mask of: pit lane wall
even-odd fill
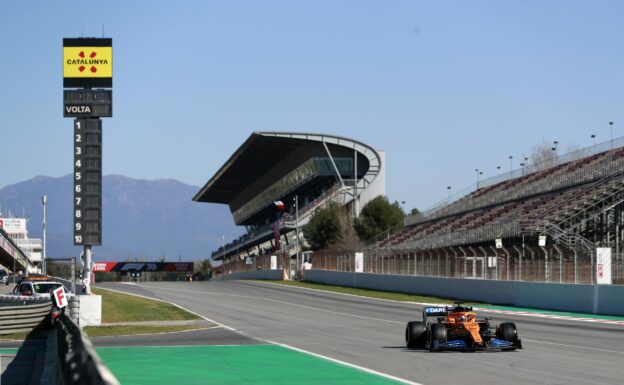
[[[254,271],[236,272],[213,277],[212,280],[223,280],[246,279],[269,280],[284,280],[284,270],[252,270]]]
[[[541,309],[624,316],[624,285],[582,285],[490,280],[443,278],[397,275],[385,275],[362,273],[339,272],[323,270],[307,270],[304,277],[305,281],[334,285],[404,293],[419,294],[483,302],[487,303]]]

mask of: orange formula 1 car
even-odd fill
[[[428,349],[432,351],[453,350],[513,350],[522,348],[515,324],[510,322],[504,322],[495,327],[490,324],[489,318],[479,319],[471,307],[462,306],[462,302],[455,302],[454,306],[436,307],[424,307],[423,312],[423,321],[412,321],[407,324],[405,335],[407,348],[415,348]],[[437,317],[436,322],[429,321],[431,317]]]

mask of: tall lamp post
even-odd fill
[[[47,274],[46,257],[46,225],[47,227],[46,220],[46,212],[47,196],[43,195],[42,199],[43,211],[43,217],[42,226],[43,234],[42,241],[43,243],[42,248],[42,274]]]
[[[610,131],[611,145],[611,149],[613,149],[613,126],[614,122],[612,120],[610,123],[609,121]]]
[[[448,194],[448,204],[452,203],[451,202],[451,186],[447,186]]]
[[[555,158],[557,158],[558,152],[557,153],[558,147],[559,142],[555,140],[554,142],[553,140],[554,148],[554,152]]]
[[[222,241],[223,257],[223,261],[225,264],[225,235],[222,235]]]
[[[296,251],[297,269],[301,268],[299,257],[300,259],[299,246],[299,220],[298,199],[298,195],[295,195],[295,208],[296,220],[295,218],[296,224]]]

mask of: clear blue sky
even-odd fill
[[[102,24],[114,43],[114,117],[104,121],[104,172],[149,179],[172,178],[202,186],[253,130],[326,132],[355,138],[387,151],[387,191],[390,198],[422,209],[445,197],[447,184],[457,190],[475,181],[475,167],[485,170],[485,177],[495,175],[497,164],[509,168],[508,154],[519,158],[543,141],[559,140],[563,147],[589,145],[592,132],[600,141],[609,139],[608,121],[615,121],[615,137],[624,135],[624,2],[620,1],[222,1],[1,1],[0,6],[0,34],[3,48],[0,63],[0,141],[2,152],[0,187],[41,175],[60,176],[72,172],[72,120],[62,118],[61,46],[63,37],[102,36]]]

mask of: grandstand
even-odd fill
[[[193,201],[228,204],[236,224],[245,227],[246,233],[239,238],[231,241],[212,253],[212,259],[224,263],[222,270],[236,271],[241,264],[249,263],[249,268],[265,267],[269,260],[254,257],[281,254],[280,265],[292,272],[300,265],[290,258],[299,254],[305,241],[299,229],[307,224],[316,210],[334,202],[346,207],[352,215],[358,215],[361,207],[376,196],[385,194],[384,153],[358,141],[333,135],[286,132],[254,132],[234,153],[194,197]],[[283,202],[284,210],[279,209],[275,202]]]
[[[1,227],[0,230],[0,266],[7,268],[13,272],[22,271],[27,274],[29,271],[34,269],[34,264],[29,257]]]
[[[480,183],[474,191],[456,200],[442,203],[418,217],[406,217],[404,228],[392,234],[386,232],[369,245],[365,262],[371,271],[377,271],[381,252],[395,262],[385,266],[399,273],[456,277],[572,283],[595,283],[596,247],[611,247],[613,252],[613,283],[624,283],[624,271],[622,263],[624,190],[624,137],[567,154],[544,163],[525,167]]]

